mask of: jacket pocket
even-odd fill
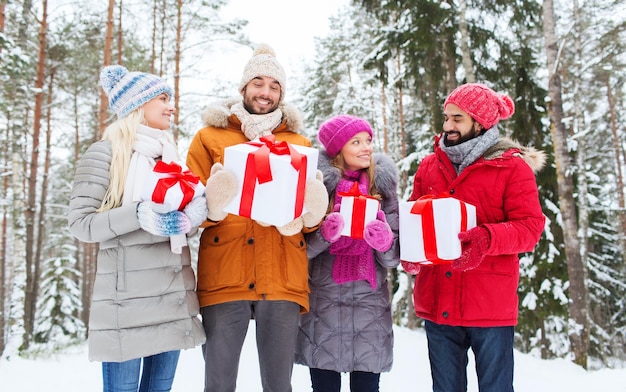
[[[246,228],[246,223],[228,223],[222,222],[221,224],[204,230],[200,243],[199,251],[198,274],[199,285],[202,289],[211,291],[216,290],[229,286],[235,286],[244,284],[244,267],[243,256]]]
[[[306,247],[303,234],[299,233],[292,236],[282,236],[284,257],[281,258],[281,272],[286,289],[298,292],[309,292],[308,281],[308,259],[306,253]]]
[[[461,312],[461,318],[468,321],[477,320],[491,320],[496,323],[501,320],[506,321],[516,319],[518,310],[517,282],[518,278],[516,274],[506,273],[489,273],[478,271],[467,275],[463,282],[463,294]]]

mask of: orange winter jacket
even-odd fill
[[[274,226],[262,226],[250,219],[230,214],[220,222],[205,222],[200,240],[198,256],[198,296],[201,307],[238,300],[288,300],[299,304],[303,313],[309,310],[308,263],[303,232],[290,236],[282,236]],[[249,141],[241,130],[241,124],[236,116],[230,114],[230,106],[238,101],[228,100],[209,106],[203,113],[204,128],[200,129],[192,140],[187,156],[187,165],[205,184],[214,163],[223,163],[224,148]],[[301,114],[294,108],[283,103],[280,108],[283,112],[283,121],[273,132],[277,141],[286,141],[292,144],[311,147],[311,140],[296,132],[302,129]],[[315,230],[304,228],[304,232]]]

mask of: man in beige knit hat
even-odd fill
[[[263,391],[290,392],[299,313],[309,311],[308,264],[303,233],[314,231],[324,216],[328,205],[328,195],[320,177],[306,183],[304,202],[306,214],[283,227],[269,226],[248,218],[223,212],[223,207],[229,203],[237,192],[237,181],[233,173],[222,167],[225,148],[272,134],[276,141],[311,147],[311,141],[300,133],[303,129],[302,116],[298,110],[284,102],[286,82],[285,74],[271,47],[260,44],[245,67],[239,87],[240,97],[211,104],[203,113],[204,127],[197,132],[188,150],[187,165],[206,185],[207,204],[209,208],[208,219],[203,225],[198,258],[198,295],[207,341],[204,347],[205,369],[205,392],[235,392],[240,353],[251,318],[255,320],[257,345]]]

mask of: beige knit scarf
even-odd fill
[[[242,125],[242,131],[249,140],[254,140],[264,136],[270,135],[275,128],[279,126],[282,121],[282,111],[277,109],[270,113],[258,115],[249,113],[244,107],[242,102],[240,102],[231,106],[231,113],[236,115]]]

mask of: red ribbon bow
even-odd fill
[[[364,228],[365,224],[365,217],[367,202],[368,199],[378,200],[375,197],[361,193],[358,186],[360,184],[355,180],[348,192],[338,192],[339,196],[346,197],[354,197],[351,221],[350,232],[350,238],[363,239]]]
[[[199,182],[199,177],[195,175],[189,170],[183,170],[181,166],[175,162],[167,163],[159,160],[154,167],[152,172],[168,174],[168,176],[158,180],[152,195],[152,201],[163,204],[167,191],[175,185],[180,183],[180,187],[183,194],[183,198],[177,210],[182,210],[187,203],[192,200],[195,193],[195,187]]]
[[[259,184],[267,183],[273,180],[271,171],[270,160],[270,154],[283,155],[289,155],[291,160],[291,164],[298,173],[298,179],[296,201],[294,212],[294,218],[300,216],[304,207],[304,190],[306,182],[307,160],[306,155],[298,153],[287,141],[275,142],[275,136],[272,134],[260,138],[258,142],[254,141],[247,142],[246,144],[259,147],[256,151],[249,153],[247,157],[246,166],[242,188],[242,194],[239,211],[239,215],[250,218],[251,216],[252,202],[257,180]]]
[[[422,229],[422,233],[424,245],[424,251],[426,259],[434,264],[449,264],[450,260],[438,258],[434,216],[432,204],[434,199],[447,198],[451,197],[447,191],[439,195],[425,195],[421,197],[416,201],[411,209],[410,213],[421,215]],[[459,201],[461,212],[461,231],[467,231],[467,208],[465,202]]]

